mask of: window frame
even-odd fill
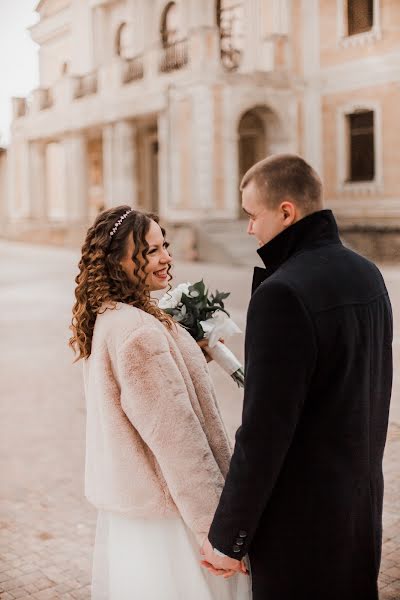
[[[381,21],[381,0],[373,0],[373,21],[371,29],[367,31],[349,35],[348,32],[348,4],[349,0],[337,0],[337,36],[338,46],[343,48],[366,45],[376,42],[382,38]]]
[[[379,102],[371,101],[361,101],[341,106],[337,111],[337,142],[336,153],[337,175],[337,189],[338,193],[349,192],[370,194],[374,193],[383,192],[383,159],[382,136],[382,110]],[[348,178],[348,167],[350,160],[350,146],[348,132],[348,116],[358,111],[364,111],[373,112],[374,170],[374,177],[372,180],[360,181],[350,181]]]

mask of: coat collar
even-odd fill
[[[331,210],[321,210],[308,215],[295,223],[283,231],[274,238],[259,249],[257,251],[266,268],[255,267],[253,276],[252,293],[267,278],[271,275],[285,262],[292,256],[298,252],[312,247],[336,243],[340,243],[339,233],[335,219]]]

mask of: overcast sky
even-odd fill
[[[33,89],[38,86],[38,69],[37,46],[31,39],[27,28],[38,20],[34,10],[39,0],[0,0],[0,145],[9,141],[9,129],[11,118],[11,96],[25,96]]]

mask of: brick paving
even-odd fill
[[[83,497],[84,435],[85,408],[82,390],[80,365],[72,365],[71,354],[66,345],[77,253],[69,250],[0,242],[0,474],[0,600],[27,599],[47,600],[90,598],[90,570],[96,515],[94,510]],[[400,600],[400,479],[398,465],[400,454],[400,383],[396,373],[390,426],[384,464],[386,481],[384,516],[384,543],[380,580],[381,600]],[[232,290],[229,306],[236,321],[243,327],[251,275],[248,269],[243,269],[194,264],[180,264],[176,266],[177,281],[204,277],[211,287]],[[225,421],[232,436],[239,422],[241,407],[241,393],[215,365],[210,365]],[[400,308],[400,268],[389,267],[385,271],[396,314]],[[242,340],[239,335],[230,345],[240,355],[242,351]],[[395,331],[395,361],[399,359],[399,329]]]

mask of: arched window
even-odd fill
[[[68,74],[68,64],[69,63],[65,62],[61,65],[61,75],[63,76],[67,74]]]
[[[127,23],[123,22],[119,26],[117,30],[115,42],[115,53],[122,58],[131,58],[131,51],[130,29]]]
[[[220,43],[221,59],[223,64],[226,69],[231,70],[237,69],[241,61],[244,45],[243,16],[243,5],[241,0],[217,0],[216,6],[217,18],[217,22],[220,32]]]
[[[238,130],[239,136],[239,180],[243,177],[247,170],[257,162],[265,157],[267,153],[266,142],[266,130],[264,121],[261,115],[255,108],[246,112],[242,117],[240,121]]]
[[[163,12],[161,23],[161,36],[163,47],[165,48],[174,44],[182,39],[181,17],[179,8],[175,2],[169,2]]]
[[[163,50],[159,67],[160,72],[169,72],[184,67],[188,62],[188,47],[187,40],[184,34],[182,24],[180,7],[174,2],[169,2],[166,6],[162,14],[160,31]]]

